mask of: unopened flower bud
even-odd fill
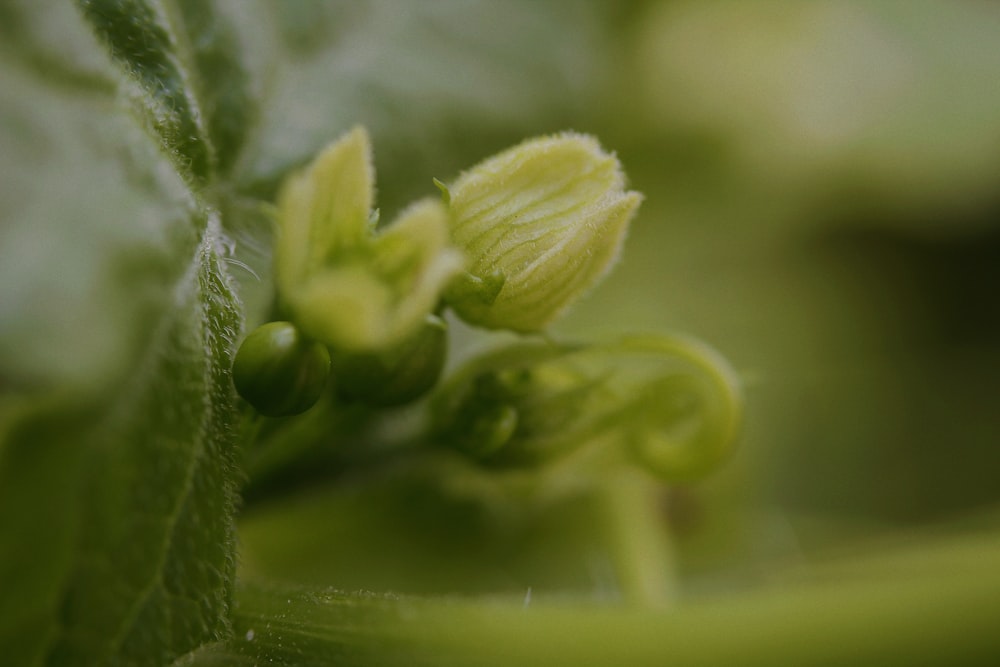
[[[573,348],[545,343],[523,343],[477,358],[460,369],[436,397],[431,409],[437,426],[437,437],[446,444],[490,465],[507,467],[537,464],[557,457],[587,443],[599,429],[595,417],[602,417],[597,407],[606,402],[599,383],[573,363]]]
[[[335,353],[332,358],[332,367],[337,380],[337,392],[344,399],[379,406],[393,406],[406,404],[417,399],[426,393],[436,384],[446,360],[447,340],[447,324],[439,317],[430,315],[417,333],[402,344],[384,351],[367,353]]]
[[[308,340],[289,322],[278,321],[265,324],[257,328],[243,341],[236,354],[233,366],[233,381],[238,393],[263,415],[275,417],[299,414],[314,405],[322,393],[330,373],[330,358],[327,348],[320,343]]]
[[[365,352],[387,350],[417,333],[427,315],[436,309],[446,284],[462,269],[464,258],[449,244],[447,211],[443,204],[433,199],[420,200],[403,211],[396,221],[383,230],[374,231],[377,213],[373,212],[374,175],[369,138],[364,128],[355,128],[328,147],[305,169],[289,178],[278,201],[278,225],[275,252],[276,281],[280,300],[292,320],[304,333],[338,351]]]
[[[475,359],[457,371],[432,402],[435,438],[492,467],[536,465],[572,456],[602,471],[609,465],[635,464],[664,480],[691,480],[702,476],[719,466],[732,451],[742,407],[738,385],[726,362],[705,346],[682,338],[649,335],[628,337],[608,344],[573,346],[538,343],[519,344]]]
[[[434,200],[426,199],[412,205],[400,215],[399,219],[366,243],[363,250],[348,256],[314,275],[288,298],[297,323],[305,332],[338,350],[349,352],[379,352],[399,345],[418,332],[426,317],[437,307],[444,287],[461,269],[463,262],[461,254],[449,247],[446,224],[447,214],[442,204]]]
[[[461,175],[444,193],[451,210],[451,241],[468,256],[467,274],[453,282],[445,296],[450,306],[466,321],[481,326],[527,332],[541,331],[608,272],[618,255],[628,226],[641,200],[640,193],[625,190],[625,176],[615,155],[604,152],[593,137],[569,133],[529,140],[488,159]]]

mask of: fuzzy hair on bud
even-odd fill
[[[542,331],[582,295],[602,279],[618,258],[629,224],[637,210],[643,196],[626,188],[625,175],[616,156],[603,150],[595,138],[571,132],[528,140],[484,161],[463,174],[447,189],[452,241],[470,261],[465,275],[450,286],[445,298],[458,315],[473,325],[525,332]]]

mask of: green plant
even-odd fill
[[[384,118],[396,98],[351,76],[352,59],[328,49],[364,19],[332,4],[122,0],[84,0],[41,10],[25,0],[0,6],[0,123],[3,306],[0,369],[0,656],[16,665],[637,664],[989,664],[999,651],[993,626],[1000,615],[997,539],[989,535],[962,536],[782,575],[784,584],[719,597],[683,594],[664,510],[665,489],[704,477],[728,457],[742,408],[735,375],[717,354],[690,338],[664,334],[596,336],[543,335],[613,264],[641,197],[627,190],[618,160],[585,134],[550,135],[495,152],[544,126],[561,127],[578,60],[551,71],[534,53],[480,39],[482,67],[446,50],[432,69],[451,68],[442,79],[409,81],[407,36],[425,31],[423,46],[434,54],[442,24],[468,29],[465,12],[482,11],[539,50],[578,31],[552,29],[579,16],[599,17],[599,3],[531,3],[426,6],[432,18],[392,36],[404,74],[384,87],[417,91],[396,117]],[[386,138],[379,199],[402,213],[383,226],[375,206],[372,143],[380,150]],[[486,353],[469,351],[482,337],[445,313],[449,308],[472,325],[511,330]],[[429,145],[460,145],[450,133],[486,138],[429,166]],[[487,159],[433,193],[430,176],[453,173],[493,152]],[[465,89],[480,76],[497,77],[493,94]],[[370,10],[384,23],[401,10],[391,4]],[[446,367],[449,346],[466,359]],[[633,328],[614,311],[614,330]]]

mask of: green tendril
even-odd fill
[[[687,338],[667,336],[637,336],[624,339],[616,346],[618,355],[656,358],[666,365],[663,374],[636,386],[633,403],[623,412],[623,421],[629,424],[627,442],[629,451],[639,465],[659,478],[669,481],[686,481],[699,478],[714,470],[728,458],[736,441],[742,414],[742,399],[736,375],[726,361],[708,346]]]
[[[683,338],[654,335],[630,337],[608,344],[574,346],[549,343],[521,343],[481,357],[463,367],[437,395],[432,405],[436,439],[490,466],[531,466],[568,459],[577,451],[581,460],[602,468],[610,461],[633,463],[665,481],[696,479],[721,464],[733,448],[742,405],[734,374],[719,356],[705,346]]]

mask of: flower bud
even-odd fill
[[[373,231],[378,212],[373,212],[374,175],[369,138],[363,127],[354,129],[322,152],[305,170],[289,178],[279,198],[275,264],[278,295],[289,316],[305,334],[338,350],[353,352],[378,352],[400,344],[419,330],[426,316],[437,307],[446,284],[462,269],[464,258],[450,246],[448,235],[448,212],[442,203],[428,198],[410,206],[386,230]]]
[[[330,369],[330,358],[326,347],[320,343],[304,339],[302,335],[291,323],[279,321],[265,324],[254,330],[243,342],[238,350],[233,363],[233,381],[238,393],[263,415],[274,417],[294,415],[303,412],[316,403],[326,384]]]
[[[615,155],[604,152],[593,137],[569,133],[529,140],[488,159],[461,175],[444,194],[451,210],[451,239],[468,257],[467,273],[450,286],[445,299],[458,315],[471,324],[527,332],[541,331],[607,273],[619,254],[628,226],[641,200],[640,193],[625,190],[625,176]]]
[[[512,346],[474,360],[458,371],[435,398],[432,413],[440,440],[489,465],[505,467],[538,464],[565,454],[588,441],[600,429],[593,418],[601,416],[598,408],[606,398],[597,382],[573,363],[573,348],[546,343],[525,343]]]
[[[487,465],[500,467],[536,465],[570,456],[602,471],[609,465],[635,464],[656,476],[670,481],[695,479],[714,469],[728,456],[735,440],[741,405],[737,383],[727,364],[714,352],[695,342],[669,336],[633,336],[608,344],[573,346],[544,343],[520,344],[477,358],[456,372],[431,403],[435,437],[443,444],[456,448]]]
[[[425,319],[437,306],[444,287],[462,268],[463,257],[448,245],[446,222],[447,214],[442,204],[434,200],[425,199],[409,207],[395,223],[366,243],[363,249],[318,272],[287,298],[298,325],[308,334],[338,350],[349,352],[381,352],[403,343],[418,332]]]
[[[375,353],[335,353],[332,358],[332,367],[337,380],[337,391],[341,398],[378,406],[396,406],[412,402],[426,393],[437,383],[446,360],[447,340],[447,324],[440,317],[430,315],[417,334],[402,344],[391,349]]]
[[[370,234],[369,220],[374,202],[374,172],[371,143],[364,127],[356,127],[323,150],[305,169],[289,177],[284,184],[278,202],[279,219],[275,243],[275,273],[279,292],[286,295],[292,294],[313,275],[364,245]]]

